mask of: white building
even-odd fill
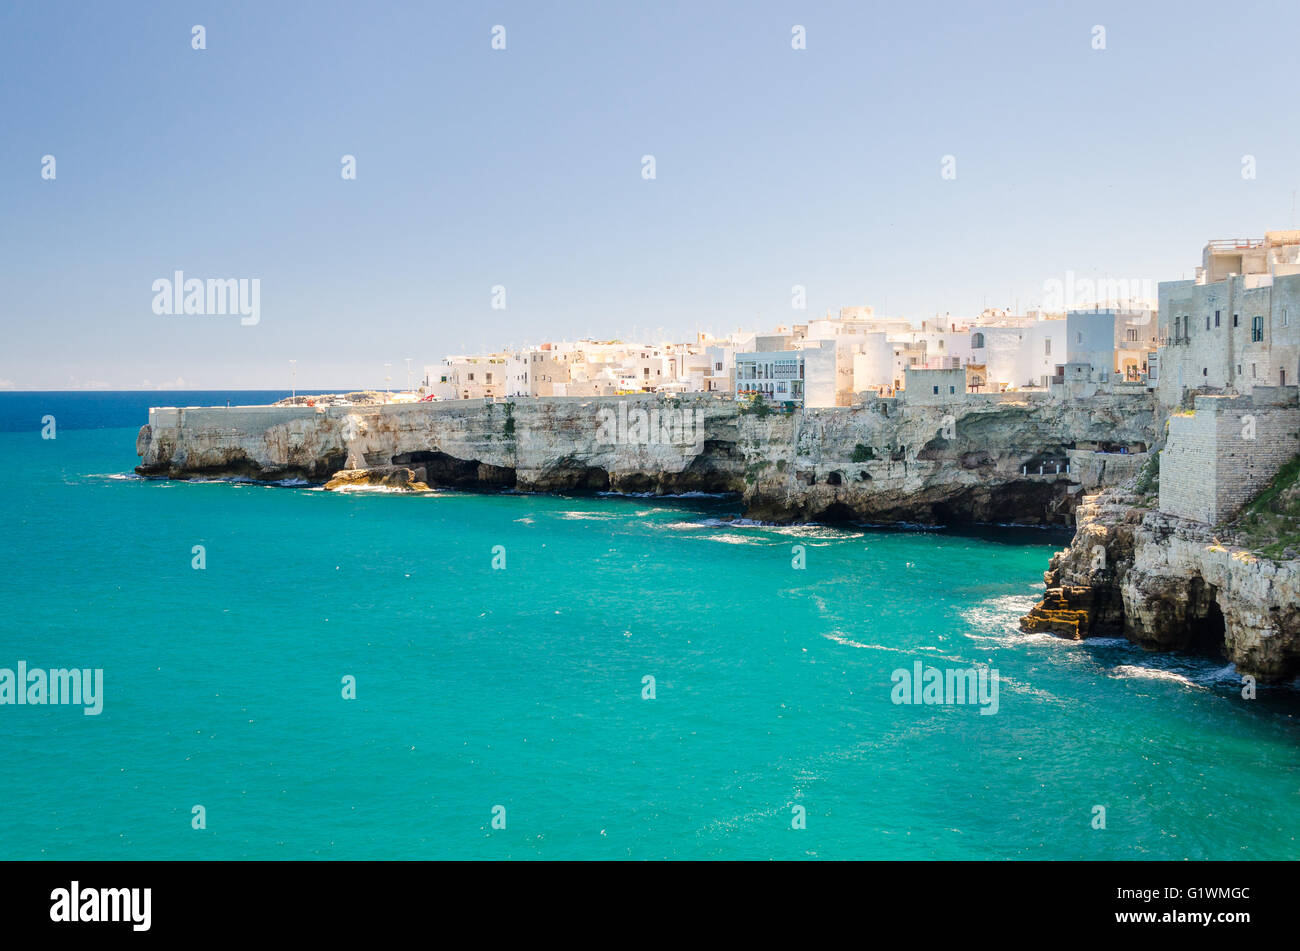
[[[769,351],[737,354],[735,366],[735,399],[746,399],[757,396],[772,402],[804,403],[805,359],[807,351]]]

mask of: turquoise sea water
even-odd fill
[[[106,697],[98,718],[71,707],[0,706],[0,858],[118,859],[173,858],[1296,858],[1300,804],[1300,706],[1291,687],[1246,702],[1222,660],[1149,655],[1120,642],[1076,644],[1015,631],[1062,536],[1003,529],[974,534],[745,526],[727,500],[443,494],[417,498],[224,483],[170,483],[129,479],[143,406],[174,396],[0,395],[0,517],[0,667],[103,667]],[[894,705],[890,673],[919,661],[944,668],[988,664],[1000,672],[999,712],[984,717],[977,706]],[[40,439],[40,415],[62,420],[55,440]],[[207,829],[191,829],[193,805],[206,807]],[[357,700],[341,698],[343,676],[356,677]],[[206,570],[191,568],[193,545],[206,547]],[[805,546],[806,569],[791,568],[793,545]],[[656,677],[656,699],[642,700],[643,676]],[[806,829],[792,829],[792,805],[806,809]],[[1092,829],[1093,806],[1106,807],[1106,829]],[[506,829],[491,827],[495,805],[506,807]],[[491,568],[496,545],[505,546],[506,570]]]

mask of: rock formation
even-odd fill
[[[1022,621],[1024,631],[1048,631],[1068,637],[1123,636],[1150,650],[1182,650],[1219,654],[1262,681],[1280,681],[1300,674],[1300,559],[1275,560],[1222,540],[1216,530],[1196,522],[1159,512],[1153,500],[1128,486],[1108,489],[1086,500],[1077,508],[1077,527],[1071,546],[1054,556],[1045,575],[1047,590],[1043,599]]]
[[[371,487],[385,488],[405,492],[430,492],[430,487],[410,468],[395,465],[356,469],[345,469],[338,472],[324,485],[325,490],[332,491]]]
[[[236,477],[273,481],[291,478],[324,483],[341,470],[397,465],[420,471],[429,485],[461,488],[668,494],[723,493],[739,496],[747,517],[773,522],[846,521],[945,524],[988,522],[1068,525],[1083,490],[1118,482],[1134,472],[1154,439],[1153,402],[1144,394],[1069,400],[1010,394],[960,396],[949,405],[912,406],[900,399],[875,399],[851,408],[775,411],[699,393],[682,397],[550,398],[357,406],[309,405],[156,409],[138,437],[139,473],[157,478]]]

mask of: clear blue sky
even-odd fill
[[[583,335],[614,336],[661,328],[672,336],[790,322],[856,302],[913,319],[1041,300],[1045,280],[1077,276],[1161,280],[1189,276],[1206,238],[1250,236],[1292,224],[1292,193],[1300,183],[1300,129],[1292,102],[1300,11],[1292,4],[662,2],[532,3],[2,3],[0,17],[0,388],[288,386],[290,359],[297,359],[299,388],[381,385],[386,362],[395,377],[449,353]],[[261,321],[154,315],[152,282],[179,268],[189,277],[261,279]],[[808,311],[791,311],[791,285],[807,286]],[[342,155],[356,155],[357,180],[340,178]],[[641,179],[641,155],[656,156],[657,180]],[[807,50],[791,50],[792,25],[806,26]],[[489,48],[494,24],[506,26],[507,50]],[[490,308],[494,284],[507,287],[507,310]],[[191,49],[192,25],[206,27],[206,50]],[[1242,179],[1242,155],[1256,156],[1257,179]],[[57,179],[41,179],[43,155],[55,155]],[[957,180],[944,181],[939,163],[955,155]],[[1095,24],[1106,27],[1106,50],[1091,48]]]

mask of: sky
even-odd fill
[[[974,318],[985,306],[1033,308],[1053,280],[1110,278],[1147,282],[1191,277],[1204,242],[1293,227],[1300,176],[1300,131],[1292,100],[1300,9],[1291,4],[1110,3],[622,2],[356,3],[0,2],[0,389],[341,388],[396,386],[446,355],[581,337],[675,339],[800,322],[850,304],[917,321],[940,314]],[[156,313],[154,282],[180,271],[188,278],[259,281],[258,317]],[[806,310],[793,308],[795,285],[806,288]],[[794,27],[803,26],[806,49],[793,49]],[[504,27],[505,49],[492,48],[495,26]]]

